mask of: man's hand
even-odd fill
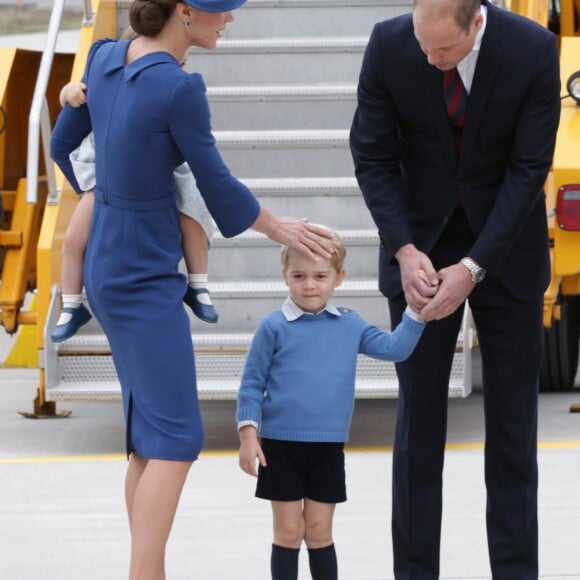
[[[257,477],[257,460],[262,467],[267,467],[266,459],[258,440],[256,428],[250,425],[242,427],[239,431],[240,442],[239,459],[239,464],[241,469],[248,474]]]
[[[401,281],[407,303],[413,311],[419,313],[423,316],[422,311],[433,298],[438,291],[439,280],[431,262],[427,255],[419,251],[412,244],[408,244],[399,249],[395,256],[399,263],[401,272]]]
[[[434,320],[438,320],[447,317],[458,309],[473,290],[475,284],[472,280],[469,270],[462,264],[458,263],[443,269],[438,272],[438,276],[440,280],[439,289],[435,297],[420,311],[420,315],[427,321]]]

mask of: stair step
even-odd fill
[[[276,279],[281,277],[280,246],[261,234],[250,230],[234,238],[224,238],[219,234],[213,237],[209,258],[210,291],[215,288],[214,284],[220,282],[231,282],[241,278],[252,280]],[[345,265],[348,280],[376,278],[379,246],[378,235],[375,229],[359,229],[355,230],[338,230],[347,250]],[[232,264],[236,265],[234,271]]]
[[[375,22],[410,10],[410,3],[397,0],[385,0],[381,2],[377,0],[280,0],[251,0],[235,13],[235,22],[226,29],[226,37],[230,34],[240,37],[263,33],[264,29],[272,36],[310,35],[314,36],[338,34],[369,34]]]
[[[278,36],[280,37],[222,39],[211,52],[201,48],[193,47],[189,49],[189,54],[198,56],[214,54],[222,56],[231,54],[236,55],[250,54],[254,56],[290,53],[294,54],[305,53],[346,53],[350,52],[359,53],[363,52],[368,42],[368,36],[326,36],[320,37],[308,36],[288,37]]]
[[[59,381],[46,391],[51,400],[120,400],[120,389],[111,355],[103,354],[109,346],[103,334],[72,338],[61,349],[59,360]],[[236,397],[247,350],[252,334],[232,334],[228,335],[193,335],[196,357],[196,364],[198,383],[198,394],[201,399],[231,399]],[[356,398],[372,398],[397,397],[398,385],[394,364],[359,355],[357,367]],[[450,396],[464,396],[466,387],[465,378],[471,379],[467,369],[471,363],[470,350],[464,348],[460,338],[453,363],[450,385]]]
[[[356,105],[356,84],[339,84],[329,85],[311,84],[309,85],[269,85],[208,87],[207,93],[212,115],[212,126],[214,130],[249,130],[258,128],[267,130],[276,129],[292,129],[300,126],[315,129],[325,129],[346,128],[350,125]]]
[[[349,130],[290,130],[256,131],[216,131],[214,135],[220,152],[233,174],[240,178],[254,177],[273,178],[292,176],[299,177],[349,177],[353,175],[354,169],[349,143]]]
[[[266,100],[276,101],[296,100],[300,101],[335,100],[356,100],[356,84],[340,84],[308,84],[298,85],[294,84],[276,85],[220,86],[207,88],[207,96],[213,102],[226,101],[224,102],[239,101],[260,102]]]
[[[212,240],[212,247],[220,247],[231,248],[240,246],[249,247],[247,246],[277,248],[277,244],[262,234],[248,229],[247,231],[233,238],[224,238],[221,234],[217,233]],[[376,230],[360,229],[347,230],[343,229],[338,232],[347,249],[354,246],[376,246],[379,239]]]
[[[293,177],[284,177],[280,178],[245,178],[241,180],[259,197],[282,197],[289,196],[293,197],[302,196],[325,196],[333,198],[337,196],[353,196],[360,197],[361,193],[357,181],[355,177],[309,177],[305,178]]]
[[[354,228],[376,230],[376,226],[367,208],[357,183],[355,177],[332,177],[282,178],[243,178],[242,180],[260,200],[262,205],[277,216],[289,216],[308,217],[312,222],[325,224],[341,233],[345,230]]]
[[[220,315],[220,319],[216,327],[216,332],[253,332],[263,316],[281,307],[289,292],[283,281],[277,280],[240,280],[225,282],[210,280],[209,286],[214,304]],[[388,325],[387,305],[385,299],[379,294],[376,279],[360,280],[347,279],[336,291],[333,299],[334,303],[355,309],[361,315],[376,325]],[[187,309],[190,316],[193,332],[205,331],[207,325],[194,317]]]
[[[313,149],[347,147],[349,146],[349,129],[314,130],[307,129],[305,130],[257,130],[235,131],[215,131],[214,136],[221,151],[225,148],[232,149],[287,149],[296,147]]]
[[[368,41],[368,35],[363,36],[289,37],[238,39],[222,39],[213,51],[192,48],[188,54],[186,71],[201,73],[208,87],[240,85],[239,86],[305,84],[357,84],[363,55]]]
[[[350,35],[354,34],[369,35],[373,26],[377,22],[411,10],[412,2],[401,0],[248,0],[242,7],[234,12],[235,21],[228,25],[224,33],[224,39],[254,37],[266,34],[273,36],[325,36],[341,34]],[[127,0],[117,0],[118,29],[119,38],[129,25],[128,13],[131,2]]]

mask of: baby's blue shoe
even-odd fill
[[[188,285],[183,301],[190,307],[195,315],[202,320],[209,323],[217,323],[219,317],[216,308],[211,304],[204,304],[198,300],[198,296],[205,293],[209,295],[209,291],[205,288],[201,288],[195,289]]]
[[[53,342],[60,342],[66,340],[76,334],[80,327],[87,323],[92,317],[92,316],[86,307],[82,303],[78,308],[66,307],[62,308],[62,312],[72,314],[71,318],[67,323],[55,326],[51,334],[51,338]]]

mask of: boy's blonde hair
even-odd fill
[[[328,240],[334,249],[334,252],[330,258],[331,265],[339,272],[343,269],[346,255],[346,249],[341,239],[336,232],[327,228],[324,229],[329,229],[332,235]],[[281,253],[281,262],[283,268],[288,268],[289,256],[291,251],[298,251],[283,245]]]

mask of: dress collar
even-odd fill
[[[130,80],[145,69],[151,66],[162,63],[171,63],[179,66],[178,62],[169,52],[160,51],[149,53],[137,59],[130,64],[126,64],[127,51],[131,41],[125,40],[116,42],[104,66],[104,73],[109,74],[125,67],[125,79]]]

